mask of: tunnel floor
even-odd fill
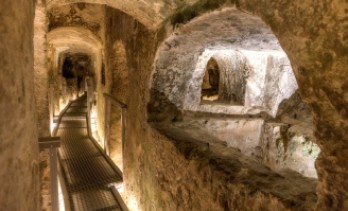
[[[58,151],[58,154],[61,168],[61,172],[66,189],[67,195],[66,200],[69,200],[69,205],[71,210],[91,211],[122,210],[119,204],[108,185],[112,183],[118,183],[122,182],[122,176],[117,169],[106,156],[99,146],[89,137],[87,118],[87,103],[86,96],[82,96],[70,104],[60,117],[57,128],[54,135],[61,137],[61,146]]]

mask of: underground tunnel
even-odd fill
[[[347,13],[347,4],[342,1],[319,1],[193,0],[148,1],[96,0],[5,0],[0,7],[1,96],[0,107],[0,181],[3,186],[0,191],[0,210],[142,210],[146,211],[161,210],[246,210],[319,210],[348,210],[347,132],[348,128]]]

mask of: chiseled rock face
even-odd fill
[[[301,98],[297,90],[290,98],[284,100],[280,105],[275,119],[270,119],[265,122],[261,146],[262,152],[261,156],[262,162],[276,170],[292,169],[306,176],[316,178],[317,176],[315,165],[315,161],[320,152],[320,148],[315,142],[313,131],[313,118],[311,108],[301,100]]]
[[[1,2],[0,13],[0,53],[1,51],[0,64],[1,68],[0,75],[1,84],[0,89],[0,163],[1,167],[0,172],[0,181],[1,185],[0,194],[0,210],[13,210],[24,211],[31,210],[36,211],[40,209],[39,192],[39,179],[37,131],[36,111],[34,93],[34,60],[33,39],[34,5],[33,1],[22,0],[16,1],[6,0]]]
[[[105,29],[104,25],[105,13],[105,7],[101,5],[96,5],[90,4],[80,3],[78,4],[65,5],[51,8],[48,12],[49,26],[49,31],[53,30],[53,29],[65,26],[76,27],[82,27],[88,29],[100,38],[104,38]]]
[[[127,52],[122,41],[114,40],[115,31],[117,30],[117,27],[109,26],[107,29],[106,50],[108,57],[105,59],[109,62],[106,63],[106,68],[109,75],[108,76],[111,86],[108,91],[111,95],[123,103],[127,103],[129,95],[129,86],[127,66],[128,65],[127,56]],[[111,106],[110,119],[110,156],[117,166],[123,169],[122,143],[121,120],[121,109],[115,105]],[[107,8],[107,15],[111,18],[113,13],[111,8]]]
[[[305,121],[311,122],[310,108],[302,112],[297,106],[304,104],[297,94],[288,106],[278,111],[279,104],[292,96],[296,89],[297,85],[290,62],[270,30],[260,19],[241,12],[235,9],[225,9],[196,19],[179,29],[159,47],[155,63],[156,67],[153,77],[153,93],[149,106],[150,120],[156,128],[168,136],[176,140],[191,140],[211,144],[219,144],[237,149],[245,155],[279,172],[290,169],[309,177],[317,177],[314,162],[320,151],[317,145],[313,143],[313,126]],[[202,100],[201,93],[203,78],[211,58],[215,60],[220,71],[220,86],[225,93],[219,93],[220,100],[208,102]],[[238,71],[242,71],[245,80],[242,86],[246,87],[245,94],[242,105],[236,105],[229,101],[221,100],[227,93],[232,95],[237,91],[241,90],[233,86],[234,80],[241,82],[240,77],[235,78]],[[170,110],[172,108],[178,111],[174,117]],[[276,117],[278,112],[283,113],[280,117]],[[292,114],[290,123],[288,115]],[[166,105],[171,102],[172,107]],[[159,109],[163,109],[163,115]]]
[[[335,63],[326,59],[333,59],[331,54],[327,55],[322,58],[319,56],[322,52],[318,51],[318,56],[309,54],[302,42],[311,35],[304,35],[302,39],[297,35],[293,35],[285,25],[277,19],[278,12],[275,9],[274,19],[263,13],[268,10],[269,5],[263,7],[257,1],[254,5],[247,3],[239,5],[241,8],[256,11],[268,22],[275,31],[277,36],[280,40],[283,47],[290,57],[291,62],[299,82],[300,89],[306,102],[313,106],[315,122],[318,128],[315,132],[317,136],[321,133],[322,136],[325,131],[328,138],[332,137],[343,138],[342,130],[338,126],[347,127],[344,120],[345,110],[342,106],[346,104],[344,100],[344,96],[337,93],[340,89],[336,91],[331,91],[332,87],[341,84],[343,91],[345,82],[337,79],[335,75],[329,74],[329,81],[333,82],[330,86],[328,83],[320,93],[314,93],[314,91],[324,84],[313,84],[312,78],[317,78],[319,74],[312,68],[317,66],[318,68],[331,67],[329,63]],[[184,52],[178,53],[177,59],[175,53],[179,52],[180,45],[190,45],[181,40],[182,36],[181,31],[186,32],[191,36],[189,27],[183,26],[181,30],[176,34],[160,49],[158,66],[156,66],[157,71],[154,75],[154,87],[153,94],[157,99],[150,108],[150,114],[160,114],[158,117],[150,116],[150,121],[176,121],[181,118],[178,110],[185,108],[182,98],[182,94],[175,95],[175,93],[187,93],[183,90],[194,90],[201,87],[198,85],[190,84],[187,86],[176,86],[189,78],[190,71],[180,74],[180,70],[192,70],[191,62],[198,57],[188,57]],[[318,170],[320,182],[318,192],[320,194],[317,209],[329,209],[328,207],[333,206],[340,209],[345,206],[341,197],[339,197],[339,192],[345,195],[344,184],[345,173],[342,172],[342,167],[337,167],[337,172],[328,173],[325,169],[334,168],[333,164],[344,158],[344,153],[331,149],[340,145],[344,149],[345,143],[336,139],[333,146],[325,146],[320,155],[316,166]],[[319,151],[318,147],[305,140],[306,133],[299,136],[295,135],[298,131],[298,125],[291,126],[287,132],[290,139],[288,151],[279,157],[286,157],[289,159],[282,163],[285,167],[292,168],[300,163],[290,162],[292,160],[298,160],[297,155],[293,153],[300,145],[303,150],[298,150],[303,152],[311,162],[311,166],[305,171],[302,169],[301,172],[308,176],[315,176],[314,166],[312,162],[316,158]],[[337,191],[328,190],[329,179],[329,178],[340,178],[337,182]],[[188,42],[194,46],[189,49],[193,52],[201,52],[201,49],[195,47],[195,43],[202,39],[195,38]],[[189,94],[187,102],[191,103],[195,103],[193,91]],[[334,71],[338,71],[338,75],[344,76],[343,72],[339,70],[340,65],[333,67]],[[294,28],[299,30],[299,34],[304,32],[303,26],[295,26],[291,24]],[[306,62],[310,69],[301,67],[301,62]],[[316,63],[309,58],[315,58],[325,64]],[[323,124],[334,130],[330,132],[323,128]],[[291,15],[297,13],[285,12],[281,15]],[[283,32],[279,29],[277,23],[284,27]],[[322,147],[325,142],[319,140],[318,144]],[[178,61],[181,56],[182,64],[170,61]],[[287,21],[295,19],[297,17],[287,17]],[[166,68],[166,64],[174,64],[173,67]],[[291,5],[287,5],[283,10],[291,8]],[[331,157],[324,157],[330,151]],[[198,18],[191,22],[197,22],[202,19]],[[332,95],[325,96],[325,92],[331,93]],[[338,98],[336,104],[333,96]],[[161,83],[168,80],[173,82],[165,83]],[[217,29],[211,33],[219,33]],[[163,76],[166,80],[158,80]],[[198,78],[191,77],[194,82]],[[326,107],[326,111],[322,110],[322,106]],[[334,5],[328,5],[334,10]],[[330,104],[337,108],[328,107]],[[305,80],[309,76],[310,82]],[[321,93],[322,99],[317,95]],[[308,46],[311,40],[307,40]],[[341,49],[333,49],[338,52]],[[326,116],[328,114],[333,114],[333,116]],[[286,95],[290,97],[291,92]],[[168,115],[161,114],[162,111]],[[208,48],[213,46],[208,44]],[[173,134],[168,135],[173,138]],[[304,164],[301,168],[306,168]],[[165,52],[170,50],[172,53]],[[318,118],[323,115],[326,117]],[[211,38],[214,36],[206,36]]]
[[[173,25],[167,27],[186,29],[180,25],[209,9],[198,8],[196,1],[164,4],[156,1],[126,1],[88,0],[83,2],[106,4],[111,7],[118,8],[133,16],[136,20],[118,11],[110,9],[111,22],[115,30],[109,38],[108,44],[113,45],[116,40],[126,49],[127,68],[121,68],[128,71],[129,91],[127,102],[129,106],[124,174],[128,196],[128,201],[137,203],[143,210],[217,210],[229,209],[244,210],[308,210],[313,207],[316,199],[312,182],[301,179],[297,181],[298,175],[291,176],[296,180],[284,181],[283,177],[257,165],[231,159],[231,156],[244,157],[236,152],[217,144],[208,149],[206,144],[201,145],[194,142],[174,142],[160,134],[148,125],[146,107],[153,64],[158,43],[166,36],[160,31],[154,34],[147,29],[156,29],[164,19],[160,14],[168,14],[182,6],[178,13],[166,20]],[[235,7],[259,17],[272,29],[271,38],[275,34],[288,57],[294,70],[302,98],[313,108],[316,143],[320,146],[321,152],[316,162],[319,181],[317,210],[345,210],[348,206],[346,201],[348,188],[346,164],[347,156],[347,133],[348,129],[347,116],[347,77],[347,61],[346,3],[342,0],[333,1],[299,0],[290,1],[274,0],[240,0]],[[178,86],[168,91],[167,87],[158,86],[152,92],[159,102],[151,102],[149,120],[178,121],[181,117],[177,107],[183,108],[180,103],[187,92],[186,86]],[[294,124],[287,130],[282,129],[283,124],[266,123],[275,139],[282,133],[292,138],[287,150],[303,145],[306,152],[315,151],[317,147],[309,147],[304,139],[306,134],[301,137],[292,135],[302,126]],[[179,45],[191,46],[198,42],[177,42],[175,33],[170,45],[165,43],[161,55],[169,54],[164,60],[157,63],[156,68],[167,71],[166,67],[172,60],[174,56],[168,53],[168,49],[174,49]],[[197,60],[201,53],[183,58],[182,66],[174,66],[170,70],[171,76],[164,79],[180,83],[188,80],[175,73],[180,69],[191,70],[192,59]],[[257,39],[252,42],[244,42],[237,36],[235,40],[249,48],[257,44],[273,45]],[[59,4],[67,4],[73,0],[56,1],[48,1],[49,7]],[[239,108],[231,111],[223,107],[224,112],[233,114],[245,112]],[[117,64],[117,58],[108,59],[108,64]],[[192,52],[203,52],[201,48],[189,48]],[[200,83],[190,87],[199,92]],[[188,96],[184,102],[190,102],[196,96]],[[168,100],[166,94],[173,92],[177,93]],[[236,19],[231,19],[226,23],[232,25],[236,23]],[[218,27],[212,34],[220,32],[224,27]],[[222,42],[222,46],[232,46],[230,42]],[[259,109],[249,112],[253,115],[260,113]],[[217,18],[210,22],[221,23],[221,19]],[[192,30],[205,31],[201,27]],[[280,150],[286,146],[278,144]],[[271,95],[264,96],[268,99],[272,99]],[[121,93],[114,94],[123,98]],[[294,164],[289,162],[285,164],[290,166]],[[228,156],[221,158],[221,153]],[[226,33],[227,39],[232,37]],[[221,3],[230,1],[215,1]],[[251,34],[244,34],[244,38]]]
[[[130,15],[136,19],[147,27],[151,29],[156,29],[161,23],[164,20],[170,15],[178,8],[183,8],[188,5],[191,5],[199,1],[197,0],[169,0],[165,1],[159,0],[126,0],[128,1],[120,0],[47,0],[48,9],[56,6],[69,4],[76,3],[82,3],[99,4],[106,5],[112,8],[121,10],[126,13]]]
[[[36,2],[35,10],[34,27],[34,69],[35,91],[35,99],[37,111],[38,119],[38,136],[50,136],[50,121],[48,95],[49,97],[48,88],[48,80],[47,55],[47,41],[46,43],[47,25],[46,6],[44,1],[41,0]]]
[[[38,137],[45,137],[50,136],[50,121],[49,94],[49,73],[47,65],[47,44],[46,37],[48,29],[47,25],[48,25],[46,10],[46,5],[44,0],[37,0],[35,7],[34,30],[34,70],[35,92],[35,99],[38,123]],[[39,158],[40,178],[40,182],[41,210],[46,210],[50,209],[50,187],[49,164],[49,155],[48,150],[43,150],[45,151],[40,151]]]
[[[347,3],[343,1],[330,1],[326,0],[318,2],[313,0],[284,2],[279,0],[273,1],[242,0],[239,5],[243,9],[250,11],[260,16],[272,29],[277,36],[283,48],[289,57],[295,72],[303,99],[313,107],[316,143],[321,147],[321,152],[316,162],[316,168],[318,173],[319,183],[317,190],[319,196],[317,210],[346,210],[348,206],[347,200],[348,196],[348,184],[347,180],[348,174],[346,167],[348,140],[348,111],[347,84],[348,72],[346,68],[348,64],[347,56],[348,48],[347,29]]]
[[[125,47],[129,83],[127,122],[127,130],[124,156],[124,175],[127,200],[130,209],[148,210],[258,210],[309,210],[316,202],[315,189],[315,180],[305,179],[295,174],[291,177],[285,177],[280,174],[273,172],[268,168],[246,158],[242,153],[218,143],[209,145],[190,140],[180,139],[169,139],[160,134],[148,124],[146,114],[148,94],[156,47],[156,41],[155,34],[150,32],[142,25],[122,12],[110,9],[108,14],[114,27],[108,39],[110,44],[116,41]],[[109,57],[108,62],[113,63],[126,58]],[[122,98],[122,93],[115,92],[115,96]],[[177,136],[181,133],[173,133]]]
[[[296,88],[296,81],[291,72],[290,64],[272,31],[257,17],[230,8],[222,11],[217,11],[203,17],[198,18],[180,28],[159,47],[156,58],[152,90],[158,98],[152,104],[155,111],[153,118],[161,119],[161,106],[169,103],[180,110],[211,112],[230,114],[254,114],[264,111],[274,116],[278,105],[282,99],[290,96]],[[232,106],[228,103],[217,103],[213,105],[201,104],[201,90],[203,78],[208,61],[212,58],[216,59],[221,69],[220,83],[231,83],[223,78],[227,77],[223,63],[228,63],[228,58],[235,58],[241,54],[245,64],[239,64],[247,67],[244,71],[246,79],[244,104],[239,106]],[[168,111],[164,110],[164,117],[169,118]],[[271,90],[276,88],[280,89],[278,93]],[[274,85],[270,86],[269,80],[273,80]],[[229,66],[233,67],[233,63],[229,62]],[[237,70],[229,69],[228,71],[232,72]],[[163,98],[157,96],[162,94]],[[158,102],[161,100],[169,102]],[[271,92],[271,96],[266,95]]]
[[[347,13],[345,1],[324,1],[318,2],[313,0],[284,2],[280,1],[265,1],[243,0],[238,3],[237,7],[243,10],[251,12],[261,17],[272,29],[278,38],[283,48],[289,57],[297,79],[303,99],[313,107],[316,142],[321,147],[321,153],[315,163],[319,178],[318,193],[319,198],[317,208],[319,210],[329,210],[333,209],[344,210],[347,206],[346,199],[348,194],[346,190],[348,185],[346,181],[347,175],[344,165],[347,155],[347,124],[347,70],[346,72],[347,61],[346,57],[348,42],[345,29]]]

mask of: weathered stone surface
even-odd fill
[[[118,41],[115,41],[113,36],[115,28],[111,26],[107,28],[106,47],[107,45],[106,52],[108,52],[109,57],[107,58],[108,70],[112,75],[112,86],[109,91],[111,95],[120,101],[126,103],[128,99],[129,91],[128,80],[127,59],[126,50],[122,42]],[[114,105],[111,107],[110,118],[110,156],[112,159],[121,170],[123,169],[122,129],[121,126],[121,110],[118,106]],[[122,117],[126,119],[126,116]]]
[[[41,0],[36,2],[35,8],[34,29],[34,70],[35,92],[35,98],[37,115],[38,135],[40,137],[46,137],[51,135],[50,127],[53,121],[50,116],[51,108],[49,104],[49,97],[51,93],[49,93],[49,73],[47,63],[47,42],[46,37],[48,29],[47,25],[48,25],[46,10],[46,2]],[[39,152],[40,183],[41,210],[45,210],[50,209],[50,187],[49,164],[49,155],[47,150]]]
[[[250,176],[249,170],[239,171],[243,177],[232,172],[235,160],[223,159],[218,156],[208,157],[213,154],[203,145],[194,143],[180,145],[159,134],[147,124],[146,107],[152,70],[158,43],[171,33],[170,27],[176,28],[170,41],[165,43],[157,56],[163,59],[156,64],[156,68],[162,71],[164,81],[172,81],[175,85],[189,81],[190,71],[195,68],[189,64],[195,64],[204,48],[196,48],[201,39],[191,40],[176,33],[186,33],[185,29],[196,31],[203,31],[210,25],[218,24],[224,22],[220,18],[208,19],[201,27],[189,28],[181,25],[203,12],[221,6],[225,1],[188,1],[172,2],[166,5],[158,1],[92,1],[56,1],[48,1],[49,7],[72,2],[86,2],[104,4],[120,9],[131,15],[146,26],[139,23],[125,14],[109,8],[108,14],[111,25],[108,46],[109,50],[105,50],[105,57],[110,57],[111,47],[117,42],[117,48],[122,49],[121,58],[106,58],[107,75],[111,76],[114,72],[114,65],[120,65],[122,74],[107,78],[106,87],[97,87],[100,130],[103,123],[103,105],[101,93],[105,91],[115,92],[115,96],[122,98],[129,104],[124,172],[129,202],[136,202],[139,208],[145,210],[202,210],[206,208],[212,210],[234,209],[239,210],[288,210],[297,210],[314,208],[313,204],[316,198],[311,187],[302,195],[295,191],[304,184],[294,185],[293,189],[287,189],[275,182],[271,192],[265,188],[271,184]],[[316,141],[322,150],[316,165],[319,181],[317,210],[345,210],[347,206],[347,172],[344,164],[347,159],[347,99],[347,51],[345,2],[341,0],[335,1],[283,1],[279,0],[269,1],[242,0],[235,4],[237,8],[259,16],[272,29],[289,58],[297,79],[302,97],[313,109]],[[191,93],[184,102],[191,103],[191,99],[200,98],[193,90],[200,94],[201,83],[197,83],[192,90],[180,85],[170,90],[165,87],[157,87],[152,93],[159,102],[151,102],[149,120],[154,121],[179,121],[183,118],[177,108],[185,108],[180,103],[187,93]],[[295,138],[288,143],[294,148],[311,143],[292,135],[302,130],[304,125],[294,123],[293,118],[289,124],[286,115],[280,118],[281,122],[273,122],[265,124],[272,132],[273,139],[277,139],[282,127],[288,128],[286,135]],[[245,110],[240,107],[227,108],[219,106],[222,112],[235,115],[240,114],[261,115],[265,111],[276,116],[278,106],[268,107],[283,101],[268,93],[262,93],[265,109],[256,108]],[[263,32],[243,33],[237,34],[235,41],[251,52],[253,46],[279,46],[272,32],[268,28],[268,34],[273,38],[266,41],[255,38],[254,42],[243,39]],[[226,24],[202,35],[203,39],[212,40],[208,48],[218,43],[222,48],[234,46],[229,42],[219,42],[213,38],[227,26],[234,25],[238,29],[238,19],[243,18],[238,16],[234,19],[226,20]],[[263,79],[267,85],[266,89],[277,89],[278,85],[287,81],[289,71],[279,78],[279,83],[268,79],[269,70]],[[123,82],[117,88],[128,86],[128,91],[115,91],[112,82],[115,78]],[[178,64],[174,55],[182,53],[176,50],[185,46],[191,54],[182,54]],[[171,23],[156,33],[145,28],[155,29],[163,20],[168,17],[165,23]],[[281,59],[272,58],[269,66],[272,71],[281,63]],[[291,185],[303,180],[297,175],[293,175],[295,183],[288,183],[278,179],[283,186]],[[273,174],[268,170],[263,176],[274,182]],[[256,22],[259,18],[249,20],[250,28],[255,29]],[[213,106],[201,104],[203,111],[209,111]],[[279,144],[275,150],[285,151],[285,145]],[[291,96],[291,91],[282,93],[285,99]],[[184,78],[175,72],[188,71]],[[250,168],[254,174],[260,166],[256,165]],[[181,9],[176,15],[170,17],[171,11]],[[201,22],[204,17],[198,17],[191,22]],[[281,200],[286,196],[294,197],[288,201]],[[255,191],[246,191],[253,187],[261,187]],[[231,35],[227,33],[225,41],[230,40]],[[171,91],[177,94],[169,98]],[[279,194],[279,188],[287,191]],[[280,155],[281,159],[289,155],[285,154]],[[203,176],[210,173],[213,177]],[[293,164],[282,162],[288,166]],[[206,60],[201,69],[205,68]],[[175,64],[168,68],[169,63]],[[267,159],[273,155],[269,153]],[[124,81],[128,77],[129,82]]]
[[[346,85],[348,72],[346,71],[348,42],[346,38],[347,12],[346,8],[347,4],[343,1],[293,1],[289,2],[277,1],[240,1],[240,7],[256,14],[263,18],[277,36],[283,48],[291,60],[299,85],[303,99],[313,107],[316,142],[321,147],[321,152],[316,162],[319,181],[318,189],[318,203],[317,210],[343,210],[347,209],[348,188],[347,175],[344,165],[348,155],[346,151],[348,145],[346,141],[348,132]]]
[[[50,174],[50,170],[49,166],[50,166],[49,154],[49,150],[47,149],[45,150],[40,150],[39,155],[40,181],[40,194],[41,198],[40,199],[40,203],[41,205],[40,210],[44,211],[45,210],[50,210],[51,208],[51,194],[50,187],[51,189],[50,178],[51,180]]]
[[[152,29],[156,29],[161,23],[165,19],[174,12],[177,8],[183,8],[188,5],[192,5],[194,3],[199,1],[197,0],[187,0],[183,1],[179,0],[157,1],[159,0],[146,1],[128,0],[129,1],[117,0],[47,0],[48,9],[49,8],[56,6],[69,4],[74,3],[80,3],[99,4],[106,5],[112,8],[118,9],[130,15],[136,19],[147,27]]]
[[[35,98],[37,110],[38,118],[38,130],[39,136],[50,136],[50,116],[48,96],[49,96],[48,90],[48,75],[49,77],[47,66],[47,52],[46,54],[47,46],[46,38],[47,32],[47,26],[46,5],[44,1],[41,0],[36,2],[35,10],[34,27],[34,66],[35,94]]]
[[[240,150],[246,155],[253,157],[276,169],[289,168],[303,173],[307,169],[307,165],[311,166],[305,175],[315,177],[314,161],[316,155],[306,162],[297,165],[284,165],[292,159],[290,153],[302,150],[301,145],[290,151],[288,160],[285,155],[281,161],[273,156],[262,157],[268,154],[278,154],[277,147],[279,141],[277,135],[270,134],[266,137],[261,138],[264,131],[270,132],[262,119],[275,117],[280,103],[284,99],[289,98],[297,88],[297,84],[286,55],[281,49],[276,40],[268,29],[253,18],[234,9],[218,12],[200,18],[184,26],[172,37],[168,38],[160,48],[156,60],[157,65],[152,88],[158,90],[152,93],[163,92],[163,96],[159,97],[158,94],[154,94],[150,102],[150,120],[155,122],[156,127],[166,131],[173,138],[186,136],[180,133],[186,134],[192,139],[207,142],[220,142]],[[200,90],[207,62],[210,58],[214,58],[221,69],[220,86],[224,91],[234,93],[233,80],[241,83],[240,77],[228,72],[242,71],[246,81],[241,85],[246,87],[243,105],[238,107],[229,102],[202,103],[200,96]],[[166,101],[170,102],[178,110],[183,110],[180,117],[174,117],[167,123],[157,116],[162,114],[156,110],[152,110],[151,106],[164,108],[164,118],[169,115]],[[192,111],[204,112],[217,115],[208,115],[194,119],[186,118],[185,109]],[[244,21],[248,23],[252,18],[259,25],[252,27],[247,25],[243,25]],[[244,36],[243,42],[236,42],[234,36],[240,33]],[[221,15],[221,21],[217,24],[209,26],[207,22],[218,19]],[[192,48],[209,46],[207,50],[192,51]],[[178,43],[192,43],[188,49],[184,44],[181,48]],[[303,132],[297,131],[292,136],[304,136]],[[234,20],[233,25],[228,25],[230,18]],[[305,154],[300,154],[296,159],[301,159],[302,155],[307,158]],[[173,73],[172,68],[182,66]],[[263,116],[261,112],[267,112],[270,116]],[[187,63],[187,57],[191,57],[191,63]],[[230,114],[231,116],[225,118],[222,114]],[[223,31],[217,28],[224,24]],[[176,48],[167,48],[176,44]],[[222,43],[234,43],[222,46]],[[180,77],[185,80],[175,80]],[[187,87],[182,90],[178,87]],[[276,161],[279,166],[272,163]],[[280,120],[279,125],[284,124]],[[165,124],[170,125],[167,129]],[[186,97],[182,92],[187,93]],[[262,143],[263,139],[267,143]],[[268,149],[264,146],[270,146]],[[293,105],[292,109],[296,110]],[[300,99],[297,103],[301,103]]]
[[[34,1],[21,0],[17,1],[6,0],[1,2],[0,11],[0,65],[1,69],[0,74],[0,137],[0,181],[1,185],[0,194],[0,210],[13,210],[24,211],[31,210],[35,211],[40,209],[39,192],[39,174],[37,132],[37,123],[34,90],[34,51],[33,47],[34,19]]]
[[[97,5],[81,3],[79,4],[75,4],[67,5],[56,7],[51,8],[47,13],[49,21],[49,31],[53,30],[53,29],[65,26],[76,27],[82,27],[88,29],[100,38],[104,38],[105,29],[104,25],[105,13],[105,7],[101,5]]]
[[[207,105],[200,105],[200,94],[205,68],[209,59],[212,58],[218,59],[218,63],[222,64],[227,62],[229,58],[234,58],[241,53],[248,67],[247,73],[244,107],[229,106],[226,102],[226,106],[216,105],[214,110],[231,114],[252,113],[256,109],[267,112],[274,116],[278,105],[282,99],[289,97],[297,87],[295,79],[291,73],[290,63],[283,52],[277,40],[273,35],[270,29],[258,18],[240,12],[234,9],[230,9],[224,11],[212,13],[211,15],[195,19],[193,22],[178,30],[174,35],[167,39],[163,45],[161,45],[157,53],[156,68],[153,78],[153,88],[155,92],[161,92],[167,100],[180,110],[202,111],[211,112],[206,107],[215,107]],[[273,88],[280,89],[280,92],[272,92]],[[274,86],[270,85],[269,80],[273,80]],[[156,111],[156,115],[160,115],[160,111]],[[228,64],[232,65],[231,60]],[[188,44],[191,48],[187,48]]]
[[[173,142],[159,134],[149,126],[145,117],[149,83],[155,50],[154,35],[148,31],[140,24],[128,16],[118,11],[110,9],[109,14],[112,19],[112,23],[123,29],[114,31],[112,39],[122,43],[126,50],[129,85],[129,90],[136,90],[137,94],[129,93],[126,101],[129,106],[127,116],[127,138],[125,143],[124,166],[125,191],[127,192],[127,202],[131,209],[150,210],[208,210],[239,209],[243,209],[252,204],[250,200],[255,201],[255,196],[259,201],[249,210],[258,210],[262,208],[269,210],[307,210],[315,204],[314,183],[307,179],[297,180],[298,176],[292,176],[296,179],[286,182],[282,179],[277,182],[271,183],[278,177],[268,169],[252,162],[250,169],[265,171],[261,174],[267,179],[260,180],[247,175],[248,170],[241,171],[242,177],[234,175],[233,171],[239,168],[237,163],[242,162],[235,157],[243,157],[235,151],[224,146],[214,145],[209,148],[196,142]],[[258,189],[252,187],[257,187],[256,183],[264,185]],[[285,195],[292,196],[287,202]],[[239,196],[239,190],[246,193]],[[249,193],[249,189],[256,190]],[[242,164],[243,168],[249,169]],[[235,194],[230,191],[236,190]],[[213,175],[205,177],[206,174]],[[119,92],[118,96],[123,97]]]
[[[320,152],[319,146],[315,143],[315,139],[313,131],[313,118],[311,108],[306,104],[302,100],[297,90],[290,98],[286,99],[281,103],[277,112],[277,117],[274,119],[268,119],[264,127],[264,132],[262,140],[262,156],[263,162],[267,163],[273,169],[280,169],[288,168],[296,171],[306,176],[313,177],[317,177],[317,175],[314,163]]]
[[[128,78],[128,83],[125,79],[119,84],[114,84],[111,93],[116,97],[128,104],[127,121],[127,130],[124,155],[123,159],[124,167],[124,172],[125,190],[127,194],[127,201],[131,210],[151,210],[157,206],[157,202],[148,204],[147,201],[151,201],[158,192],[154,189],[155,185],[154,175],[150,165],[152,158],[145,154],[144,144],[150,141],[151,137],[148,133],[148,125],[144,116],[146,113],[146,100],[150,74],[151,67],[155,50],[154,34],[150,32],[141,24],[127,15],[119,11],[107,7],[107,17],[109,17],[111,23],[107,39],[109,44],[108,50],[110,56],[114,53],[120,56],[116,57],[109,56],[108,61],[108,68],[114,77],[107,78],[110,82]],[[113,66],[119,63],[119,67]],[[133,168],[127,168],[130,164]],[[127,90],[124,89],[128,86]],[[145,170],[147,175],[145,176]]]

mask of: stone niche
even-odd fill
[[[245,76],[247,71],[246,67],[246,63],[243,55],[236,53],[235,55],[231,55],[231,57],[225,57],[216,55],[216,59],[215,57],[210,58],[204,71],[203,84],[202,82],[201,104],[210,104],[207,102],[217,102],[222,104],[235,105],[244,105],[245,95]]]
[[[211,58],[208,62],[203,79],[202,88],[201,99],[203,102],[206,101],[218,101],[219,99],[219,89],[220,71],[219,66],[214,58]]]
[[[205,112],[209,112],[213,111],[226,114],[252,114],[265,112],[274,117],[276,114],[279,103],[284,99],[289,98],[297,88],[297,83],[292,71],[290,63],[286,55],[283,51],[261,51],[239,50],[212,50],[206,49],[198,60],[192,79],[196,80],[190,82],[190,86],[198,86],[194,84],[201,84],[201,94],[197,89],[192,89],[195,95],[190,93],[190,99],[183,103],[186,110]],[[209,84],[209,76],[214,74],[219,78],[218,86],[212,89],[212,85]]]

